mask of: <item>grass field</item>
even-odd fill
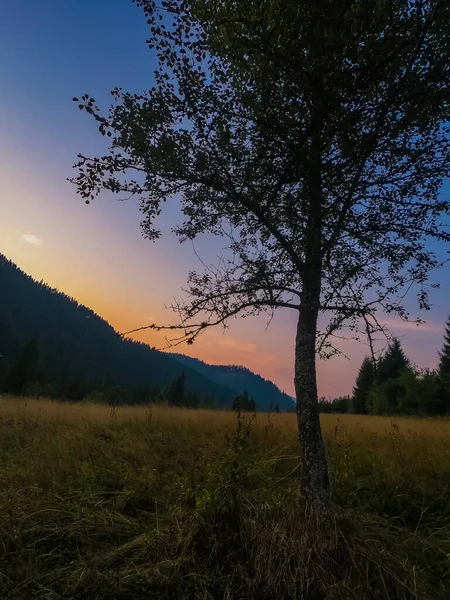
[[[245,415],[238,419],[232,412],[182,410],[162,407],[118,408],[84,404],[75,405],[2,397],[0,401],[0,599],[150,599],[154,598],[249,599],[290,599],[450,598],[450,420],[443,420],[324,415],[322,420],[330,469],[335,518],[323,523],[307,521],[299,501],[300,470],[295,415]]]

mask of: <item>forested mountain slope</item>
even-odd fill
[[[218,384],[227,386],[239,393],[244,390],[248,392],[249,396],[254,398],[258,410],[278,409],[282,411],[295,409],[295,405],[291,397],[280,391],[278,387],[272,382],[266,379],[244,367],[231,365],[210,365],[198,359],[189,357],[181,354],[170,354],[184,365],[193,369]]]
[[[31,338],[37,338],[37,361],[34,378],[40,382],[56,385],[58,395],[79,400],[91,391],[113,386],[120,386],[129,390],[144,385],[166,387],[184,371],[187,389],[203,397],[213,397],[219,405],[230,406],[235,394],[233,390],[210,380],[195,370],[183,365],[168,354],[155,350],[144,344],[128,340],[123,340],[111,326],[94,312],[63,293],[27,275],[0,253],[0,390],[8,373]]]

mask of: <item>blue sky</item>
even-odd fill
[[[166,234],[160,242],[153,244],[143,239],[139,229],[140,216],[135,204],[115,202],[103,197],[87,208],[68,182],[77,153],[94,154],[104,152],[104,141],[91,119],[79,111],[71,99],[86,92],[92,95],[102,107],[109,103],[109,91],[117,85],[136,93],[152,86],[155,63],[145,43],[149,31],[142,13],[130,0],[16,0],[3,5],[0,29],[0,250],[26,271],[89,305],[121,332],[156,320],[171,321],[172,315],[163,307],[180,294],[187,272],[198,264],[190,245],[182,246],[168,233],[177,216],[177,210],[169,208],[160,223]],[[282,311],[266,331],[264,318],[233,322],[227,333],[211,332],[192,347],[184,347],[182,351],[214,363],[243,364],[273,380],[289,393],[293,392],[293,348],[296,314]],[[432,294],[434,304],[424,327],[418,328],[396,322],[391,323],[392,330],[400,336],[409,357],[422,366],[435,366],[442,339],[442,330],[449,308],[449,269],[444,269],[433,277],[443,286]],[[351,392],[355,374],[366,351],[366,346],[349,341],[342,344],[352,361],[339,358],[319,363],[319,392],[325,396]],[[198,245],[199,253],[210,260],[222,245],[204,239]],[[147,331],[138,338],[160,347],[164,342],[161,336]],[[407,302],[414,308],[413,298]]]

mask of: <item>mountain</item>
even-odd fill
[[[266,379],[244,367],[240,366],[210,365],[198,359],[189,357],[182,354],[171,353],[170,356],[181,362],[181,364],[194,370],[218,384],[223,385],[234,390],[237,394],[247,391],[250,397],[253,397],[259,410],[263,410],[274,409],[277,405],[281,411],[290,410],[294,410],[295,406],[292,397],[280,391],[278,387],[272,382]]]
[[[27,275],[0,253],[0,390],[4,388],[5,380],[31,340],[37,339],[36,349],[37,363],[33,369],[33,379],[52,390],[53,396],[80,399],[92,391],[118,386],[133,393],[133,399],[141,393],[144,386],[165,388],[184,372],[186,389],[204,399],[213,397],[220,406],[230,406],[235,394],[234,390],[212,380],[167,354],[153,349],[142,343],[122,339],[107,322],[90,309],[70,297]]]

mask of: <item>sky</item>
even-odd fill
[[[37,280],[42,280],[89,306],[121,332],[156,322],[169,323],[174,321],[174,314],[164,307],[180,296],[188,271],[200,266],[195,253],[211,263],[220,254],[221,240],[202,239],[193,248],[191,243],[180,245],[170,231],[178,216],[175,208],[169,207],[158,223],[163,232],[163,238],[154,244],[141,236],[139,207],[133,202],[120,202],[102,196],[87,207],[67,179],[76,173],[72,168],[78,152],[92,156],[104,152],[105,142],[91,118],[77,109],[71,98],[88,92],[103,108],[109,105],[109,91],[117,86],[134,93],[147,89],[153,84],[154,56],[145,44],[149,30],[142,12],[129,0],[15,0],[2,6],[0,25],[0,251]],[[268,328],[265,317],[232,320],[227,330],[209,330],[192,346],[184,346],[176,350],[215,364],[241,364],[271,380],[288,393],[293,394],[293,358],[296,317],[295,311],[279,311]],[[413,297],[407,300],[409,309],[426,319],[426,324],[419,327],[386,317],[385,321],[400,339],[410,360],[421,367],[436,367],[443,329],[449,311],[450,271],[446,269],[435,274],[433,281],[441,283],[441,288],[432,293],[433,309],[425,314],[417,313]],[[350,340],[340,343],[346,356],[318,362],[319,395],[333,397],[351,392],[356,374],[367,349],[364,344]],[[135,337],[158,348],[165,346],[164,335],[151,331],[143,331]]]

